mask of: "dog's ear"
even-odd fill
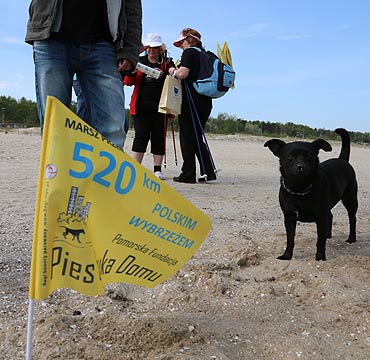
[[[285,142],[279,139],[270,139],[272,140],[268,140],[264,145],[264,147],[268,147],[272,153],[276,156],[280,158],[280,154],[282,149],[286,144]]]
[[[312,142],[312,143],[317,149],[318,152],[321,149],[325,151],[325,152],[329,152],[332,151],[332,148],[330,144],[326,141],[322,139],[318,139]]]

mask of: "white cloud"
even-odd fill
[[[277,39],[285,41],[298,40],[309,38],[309,36],[303,35],[284,34],[283,34],[279,35],[277,35]]]
[[[15,74],[14,77],[19,81],[23,80],[25,77],[24,75],[20,74]]]
[[[0,90],[10,89],[9,88],[11,87],[9,82],[7,81],[0,80]]]
[[[5,37],[0,39],[0,42],[4,43],[13,44],[24,44],[24,39],[13,37]]]
[[[260,33],[271,26],[270,25],[269,23],[258,23],[252,25],[248,28],[244,30],[237,31],[230,34],[231,37],[235,37],[240,39],[243,38],[249,38],[257,36]]]
[[[340,30],[346,30],[351,29],[351,26],[347,24],[344,24],[337,26],[337,29]]]

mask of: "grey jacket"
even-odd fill
[[[106,0],[109,26],[115,48],[117,55],[117,60],[124,58],[130,60],[135,67],[137,62],[141,45],[142,29],[142,9],[141,0]],[[52,31],[58,31],[61,25],[62,11],[62,4],[63,0],[32,0],[29,9],[29,17],[25,41],[31,44],[37,40],[45,40],[49,38]]]

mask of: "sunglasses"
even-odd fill
[[[186,41],[188,37],[187,37],[183,39],[182,39],[180,43],[181,45]]]

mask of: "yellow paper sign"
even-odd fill
[[[94,129],[84,122],[55,98],[48,96],[40,162],[32,252],[30,287],[30,299],[42,299],[58,288],[71,288],[86,295],[96,295],[104,292],[104,285],[114,282],[122,282],[148,287],[156,286],[178,271],[195,252],[209,233],[212,223],[207,216],[165,183],[111,144]]]

